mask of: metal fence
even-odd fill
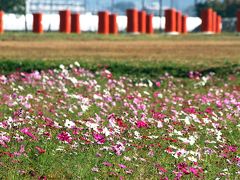
[[[41,12],[47,14],[54,14],[59,12],[60,10],[69,9],[74,12],[80,12],[82,13],[86,11],[86,0],[27,0],[26,3],[26,12],[28,13],[32,13]]]
[[[223,29],[221,29],[225,32],[235,32],[236,30],[237,18],[223,18],[223,23],[222,21],[223,25]]]
[[[89,13],[95,14],[99,11],[103,10],[107,10],[120,14],[125,14],[125,10],[128,8],[132,8],[134,7],[140,9],[145,9],[149,11],[156,11],[156,14],[159,13],[159,0],[150,0],[152,1],[144,0],[26,0],[26,12],[28,13],[32,13],[41,12],[45,14],[53,14],[58,13],[58,11],[65,9],[69,9],[74,12],[74,11],[82,13],[91,12]]]

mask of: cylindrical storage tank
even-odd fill
[[[76,33],[79,34],[81,32],[80,27],[80,14],[78,13],[72,13],[71,16],[71,31],[72,33]]]
[[[0,34],[4,33],[4,24],[3,20],[4,12],[2,11],[0,11]]]
[[[216,33],[221,33],[222,29],[222,17],[218,15],[217,17],[216,28]]]
[[[102,12],[98,12],[98,19],[99,17],[98,24],[98,33],[101,34],[105,34],[105,35],[109,34],[109,13],[106,11],[100,11]]]
[[[176,10],[174,9],[169,9],[165,10],[165,16],[166,20],[165,27],[165,32],[170,33],[175,33],[177,32],[176,23]]]
[[[237,32],[239,32],[240,34],[240,10],[238,10],[237,13]]]
[[[130,33],[138,33],[138,13],[137,9],[128,9],[127,12],[127,32]]]
[[[212,33],[213,31],[213,10],[210,8],[206,9],[203,9],[201,12],[202,25],[201,28],[202,32],[207,33]]]
[[[213,12],[212,17],[213,21],[212,19],[212,29],[214,30],[211,30],[215,33],[216,33],[217,21],[217,14],[214,10]]]
[[[42,13],[34,13],[33,16],[33,32],[36,33],[43,33],[42,17],[43,16]]]
[[[146,18],[146,33],[149,34],[153,34],[154,32],[152,18],[153,20],[153,14],[148,14]]]
[[[112,34],[118,34],[118,28],[117,19],[117,15],[116,14],[112,14],[110,15],[109,16],[109,33]]]
[[[176,14],[176,28],[178,33],[181,33],[182,31],[182,13],[179,11],[177,11]]]
[[[65,11],[61,11],[59,12],[60,18],[60,32],[67,33],[71,33],[71,11],[69,10],[63,10]]]
[[[138,29],[139,33],[146,33],[146,12],[144,11],[139,11],[138,14]]]
[[[183,15],[182,18],[182,26],[181,33],[186,34],[187,34],[187,16]]]

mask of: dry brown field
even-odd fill
[[[9,34],[0,38],[0,60],[4,59],[25,60],[61,60],[65,61],[70,59],[73,60],[81,60],[94,62],[107,61],[118,61],[136,64],[144,62],[149,63],[164,63],[173,62],[181,65],[196,66],[196,65],[214,67],[221,66],[225,63],[240,64],[240,36],[229,35],[213,37],[206,36],[197,36],[175,37],[159,36],[157,35],[149,37],[144,36],[134,37],[129,36],[105,37],[94,35],[66,36],[68,35],[44,35],[38,36],[31,34],[30,36],[24,35]]]

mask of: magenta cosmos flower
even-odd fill
[[[64,131],[62,132],[59,134],[58,134],[57,138],[61,141],[65,142],[70,143],[72,142],[72,138],[70,134],[67,132]]]

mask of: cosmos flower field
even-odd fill
[[[105,179],[109,178],[124,179],[240,179],[240,152],[239,148],[240,128],[240,88],[238,75],[230,75],[224,81],[211,73],[204,76],[197,72],[189,72],[188,78],[183,79],[173,77],[168,74],[153,79],[122,76],[115,77],[109,70],[103,69],[94,73],[80,67],[77,62],[67,67],[62,65],[57,69],[41,71],[35,71],[31,73],[17,72],[6,75],[0,75],[0,179]]]

